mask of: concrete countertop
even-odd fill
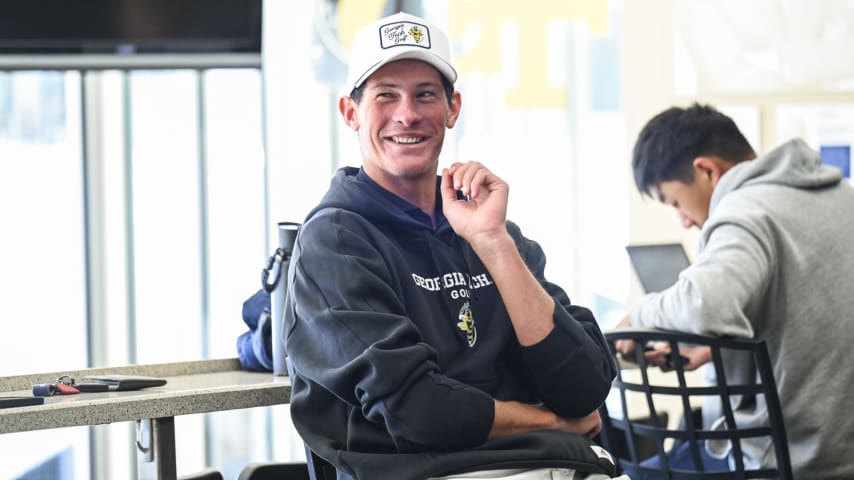
[[[7,433],[85,425],[93,425],[152,418],[159,418],[190,414],[282,404],[290,401],[290,381],[288,377],[242,370],[237,359],[216,359],[199,361],[148,365],[139,365],[26,375],[0,378],[0,396],[32,396],[32,385],[53,382],[62,375],[69,375],[79,380],[84,376],[110,373],[141,375],[166,378],[167,385],[131,391],[84,393],[46,397],[44,405],[0,409],[0,433]]]

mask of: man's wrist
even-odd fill
[[[512,253],[517,252],[516,245],[509,233],[505,229],[499,232],[479,234],[473,237],[470,243],[478,256],[485,264],[489,265],[493,260],[505,258]]]

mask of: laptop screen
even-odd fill
[[[658,292],[666,289],[671,286],[677,281],[679,273],[691,264],[681,243],[673,243],[671,244],[629,245],[626,249],[633,267],[643,289],[647,293]]]

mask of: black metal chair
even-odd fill
[[[249,464],[241,470],[237,480],[312,480],[306,463],[258,462]]]
[[[313,452],[306,446],[307,463],[309,468],[310,480],[336,480],[337,476],[337,470],[333,465]]]
[[[603,425],[601,440],[605,448],[615,455],[620,469],[634,480],[649,478],[686,479],[742,479],[765,478],[792,479],[789,452],[780,403],[765,341],[712,337],[668,331],[637,329],[620,329],[604,333],[612,348],[617,339],[635,342],[634,359],[622,359],[623,366],[613,384],[622,410],[618,415],[610,415],[606,404],[600,409]],[[683,361],[677,354],[671,357],[672,370],[666,373],[646,362],[644,348],[651,342],[666,342],[674,353],[680,345],[710,346],[717,381],[716,385],[691,386],[687,383]],[[736,425],[732,397],[765,398],[769,422],[767,426]],[[751,357],[758,373],[755,383],[728,384],[724,359],[731,352],[743,352]],[[730,441],[729,471],[704,471],[700,453],[704,440]],[[764,468],[745,465],[743,442],[748,439],[770,439],[776,458],[776,468]],[[713,430],[705,429],[696,417],[692,404],[707,397],[717,397],[720,401],[724,418],[723,428]],[[668,449],[680,442],[686,442],[694,469],[682,470],[671,466],[667,454]],[[661,403],[665,398],[681,407],[682,425],[669,429]],[[653,466],[643,462],[648,459],[639,453],[639,443],[655,444],[659,465]],[[649,415],[640,421],[631,417],[638,412],[629,412],[629,401],[639,399],[649,409]],[[638,371],[632,373],[626,362],[631,362]]]
[[[178,477],[178,480],[223,480],[223,475],[217,470],[212,468],[208,468],[201,471],[192,473],[193,474],[182,475]]]
[[[309,451],[306,446],[307,458],[307,463],[258,462],[249,464],[241,470],[238,480],[336,480],[337,473],[334,467],[326,461]]]
[[[261,462],[251,463],[242,469],[237,480],[336,480],[337,474],[335,467],[314,453],[306,445],[306,462],[285,463],[281,462]]]

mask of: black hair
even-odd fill
[[[693,161],[697,156],[716,156],[730,162],[735,163],[754,158],[755,154],[749,143],[731,119],[711,106],[695,103],[687,108],[673,107],[666,110],[653,117],[643,128],[634,147],[632,162],[635,184],[641,194],[651,196],[661,182],[676,180],[688,184],[692,183],[694,178]]]
[[[440,77],[442,82],[442,86],[448,103],[450,105],[452,101],[454,90],[454,85],[450,80],[440,73]],[[348,96],[358,105],[362,98],[366,81],[358,87],[353,88]]]

